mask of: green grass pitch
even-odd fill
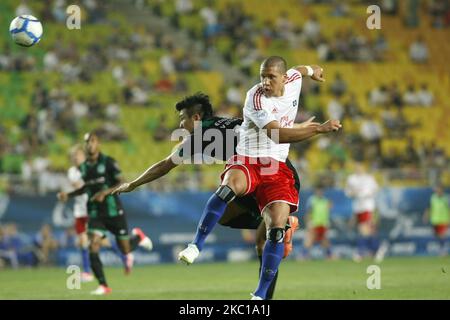
[[[113,294],[102,297],[93,297],[88,293],[96,287],[96,282],[82,284],[80,289],[68,290],[66,284],[68,275],[64,268],[48,268],[9,270],[0,270],[0,299],[150,299],[169,300],[173,299],[186,300],[194,299],[249,300],[251,291],[257,286],[257,261],[247,263],[228,263],[200,264],[189,266],[178,264],[171,264],[148,266],[136,266],[130,276],[125,276],[121,268],[109,268],[105,270],[108,281],[113,290]],[[367,290],[366,283],[368,276],[367,267],[373,263],[370,259],[357,264],[349,260],[331,261],[282,261],[275,299],[446,299],[450,299],[450,258],[432,257],[416,258],[389,258],[380,264],[381,276],[381,289]]]

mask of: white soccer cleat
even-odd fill
[[[135,228],[133,229],[132,230],[132,234],[139,236],[140,240],[139,244],[138,245],[147,250],[150,251],[153,249],[153,244],[150,238],[139,228]]]
[[[252,293],[251,294],[252,297],[251,300],[265,300],[259,296],[257,296]]]
[[[112,289],[106,286],[102,285],[100,285],[96,290],[92,291],[91,290],[91,295],[106,295],[112,293]]]
[[[182,261],[189,265],[190,264],[192,264],[199,255],[199,251],[196,245],[194,244],[189,244],[187,248],[180,252],[178,256],[178,260]]]

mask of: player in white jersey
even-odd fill
[[[194,241],[179,254],[179,259],[189,264],[197,258],[207,237],[223,214],[228,203],[238,196],[251,195],[255,197],[267,229],[267,240],[262,253],[262,268],[258,287],[253,295],[255,299],[265,299],[267,291],[277,271],[284,252],[285,225],[290,213],[296,212],[298,204],[298,193],[294,187],[293,173],[284,164],[289,152],[289,143],[301,141],[320,133],[337,131],[341,126],[338,120],[331,120],[322,124],[312,122],[307,126],[295,126],[294,121],[296,116],[303,75],[307,75],[317,81],[324,81],[322,74],[323,70],[318,66],[300,66],[287,70],[285,59],[273,55],[263,62],[260,69],[261,83],[255,86],[247,92],[243,115],[244,119],[240,132],[237,154],[228,160],[225,170],[222,175],[222,184],[208,201],[198,227]]]
[[[362,163],[355,163],[355,173],[352,174],[347,178],[345,192],[346,190],[346,195],[352,199],[352,203],[353,215],[349,225],[353,226],[356,219],[358,232],[357,247],[357,252],[353,257],[355,261],[360,261],[368,249],[373,254],[375,254],[379,247],[379,242],[376,236],[376,228],[373,216],[376,208],[375,204],[375,200],[379,187],[374,177],[368,173],[366,171]]]
[[[88,246],[87,225],[88,220],[87,209],[88,194],[84,194],[74,197],[74,206],[73,211],[75,219],[75,228],[79,244],[81,251],[83,271],[81,275],[81,281],[86,282],[93,281],[94,279],[90,269]],[[80,188],[84,183],[81,176],[81,173],[78,168],[85,160],[85,155],[83,147],[80,145],[76,145],[70,149],[70,158],[72,165],[67,172],[67,176],[71,185],[75,189]]]

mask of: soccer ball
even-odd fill
[[[29,47],[39,42],[42,36],[43,32],[42,25],[38,19],[33,16],[29,15],[22,15],[17,17],[11,22],[9,30],[12,37],[15,43],[22,46]]]

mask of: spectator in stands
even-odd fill
[[[425,42],[424,41],[422,36],[418,36],[415,42],[414,42],[410,45],[409,52],[410,57],[413,63],[424,63],[428,62],[429,57],[428,48]]]
[[[406,148],[404,152],[403,153],[402,162],[407,165],[413,165],[416,167],[420,166],[419,165],[420,157],[414,145],[414,141],[410,135],[408,138],[408,143]]]
[[[0,70],[4,70],[6,71],[11,69],[13,59],[11,55],[10,47],[5,43],[0,53]]]
[[[381,86],[372,90],[369,95],[369,104],[373,106],[385,106],[388,104],[389,100],[389,95],[386,86],[382,85]]]
[[[216,36],[220,29],[220,27],[218,23],[218,14],[214,7],[212,1],[208,1],[207,5],[200,10],[200,15],[203,19],[206,25],[204,29],[204,35],[206,39]]]
[[[226,92],[226,102],[230,103],[231,104],[241,106],[244,100],[244,95],[242,83],[239,81],[235,81],[232,86],[229,87]]]
[[[349,98],[348,100],[344,105],[344,113],[343,118],[349,118],[353,120],[357,120],[361,118],[363,115],[361,108],[354,93],[351,93]]]
[[[67,17],[66,15],[66,11],[67,5],[66,0],[55,0],[53,4],[52,11],[53,18],[58,22],[61,23],[65,23]]]
[[[388,152],[383,152],[381,155],[381,164],[382,168],[391,169],[398,168],[400,163],[400,156],[396,148],[391,147],[386,151]]]
[[[360,129],[360,134],[365,141],[375,148],[374,150],[368,150],[368,153],[373,154],[375,157],[381,153],[381,140],[383,136],[383,132],[382,128],[379,123],[375,120],[371,119],[367,119],[362,122]]]
[[[442,28],[446,26],[448,26],[448,13],[450,9],[450,6],[447,0],[433,0],[428,2],[429,7],[428,8],[429,14],[431,15],[432,21],[432,27],[437,28]],[[447,17],[446,19],[446,15],[447,13]]]
[[[403,100],[405,104],[406,105],[411,106],[415,106],[419,105],[419,99],[418,95],[415,91],[414,85],[410,84],[412,85],[409,85],[406,91],[403,95]]]
[[[55,259],[54,255],[58,247],[58,243],[53,234],[51,226],[48,224],[44,224],[36,235],[34,241],[35,248],[35,252],[38,258],[40,264],[47,265],[51,264]]]
[[[334,0],[332,5],[333,5],[332,11],[331,12],[331,16],[336,17],[344,17],[349,15],[350,9],[348,4],[347,3],[336,0]]]
[[[288,40],[293,32],[294,26],[292,22],[290,21],[288,12],[284,11],[283,11],[276,20],[275,26],[276,26],[277,33],[279,38],[286,40]]]
[[[191,14],[194,8],[193,5],[192,0],[176,0],[175,7],[176,12],[180,15]]]
[[[342,120],[343,115],[344,113],[344,109],[340,99],[338,98],[334,98],[330,100],[327,107],[328,115],[329,117],[333,119]]]
[[[347,90],[347,84],[338,71],[335,75],[335,79],[331,85],[330,86],[330,90],[333,95],[338,98],[345,94]]]
[[[418,92],[417,94],[419,103],[421,106],[428,107],[432,106],[434,101],[434,97],[432,92],[431,91],[430,92],[426,83],[421,84],[421,88]]]
[[[153,139],[158,142],[159,142],[167,140],[170,135],[170,130],[168,126],[167,125],[167,116],[166,114],[162,114],[159,119],[158,124],[158,125],[155,129],[153,135]]]
[[[400,109],[403,105],[402,95],[398,86],[397,82],[393,82],[389,87],[389,95],[390,103]]]
[[[310,46],[313,47],[317,46],[320,36],[321,27],[318,19],[316,15],[312,14],[309,18],[305,23],[303,27],[303,35]]]
[[[381,2],[381,6],[382,12],[391,15],[396,15],[398,12],[398,0],[382,0]]]
[[[8,264],[10,264],[12,268],[16,268],[20,265],[19,264],[17,253],[14,249],[15,248],[11,247],[7,238],[7,226],[3,227],[4,226],[0,225],[0,269]]]
[[[373,47],[374,53],[374,57],[376,61],[383,61],[385,53],[388,49],[389,48],[388,43],[383,33],[379,33],[377,37],[374,42]]]
[[[163,54],[159,60],[159,62],[161,66],[162,71],[166,74],[172,74],[176,72],[175,59],[175,49],[172,49],[172,50],[165,54]]]
[[[21,3],[16,7],[15,14],[16,16],[25,15],[34,15],[33,11],[32,10],[27,4],[27,0],[21,0]]]

